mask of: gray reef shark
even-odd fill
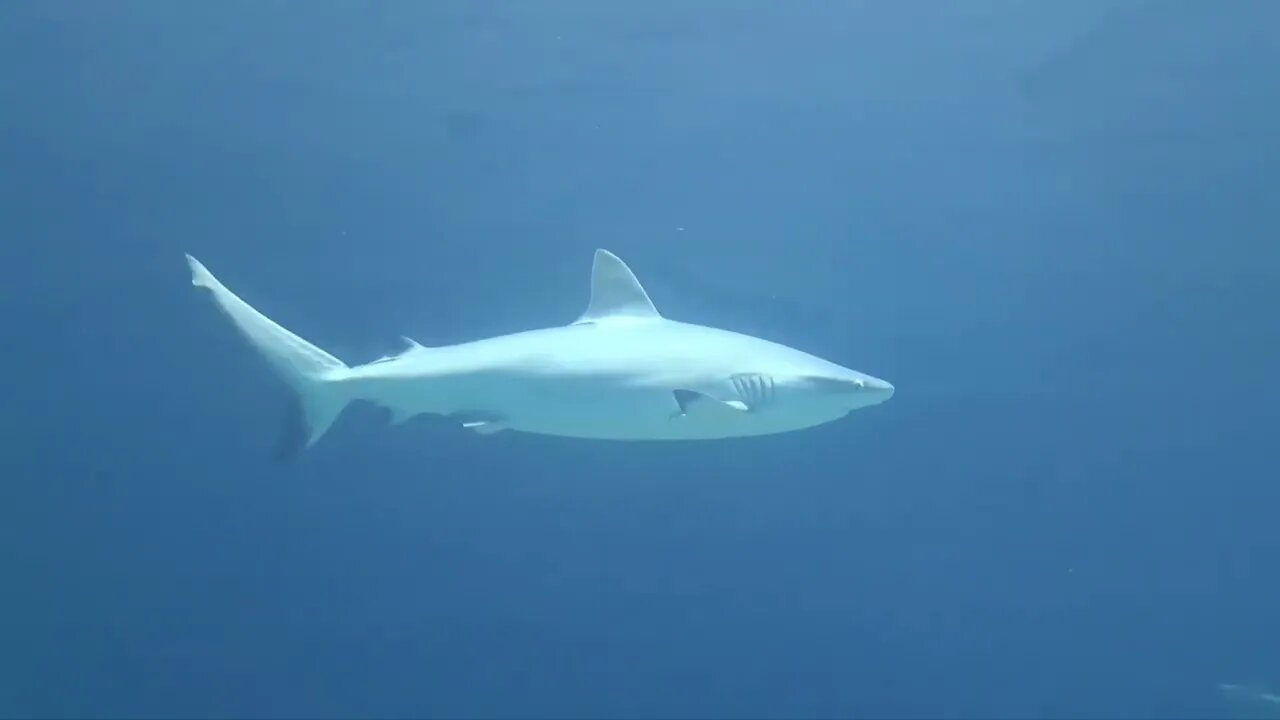
[[[624,440],[692,440],[764,435],[802,429],[837,420],[851,411],[885,402],[895,391],[888,382],[780,344],[730,331],[674,321],[661,316],[626,263],[606,250],[596,250],[592,272],[590,298],[586,311],[570,325],[527,331],[443,347],[426,347],[407,338],[404,351],[363,365],[350,366],[270,320],[223,285],[199,261],[188,255],[193,285],[208,290],[219,308],[298,395],[276,455],[291,459],[322,436],[350,401],[366,400],[389,409],[394,423],[425,413],[453,417],[463,426],[484,434],[508,430],[578,438]]]

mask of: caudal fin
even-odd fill
[[[279,325],[242,300],[213,276],[206,267],[191,255],[187,255],[193,285],[208,290],[221,311],[230,318],[236,328],[296,392],[298,398],[286,418],[285,426],[276,450],[276,459],[285,460],[292,458],[319,439],[333,423],[351,399],[344,391],[342,384],[348,367],[338,359]]]

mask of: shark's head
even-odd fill
[[[891,398],[895,391],[894,386],[887,381],[825,361],[799,351],[785,349],[783,354],[775,355],[773,366],[760,360],[767,352],[750,358],[750,364],[756,371],[736,371],[731,373],[729,395],[745,409],[760,411],[761,419],[778,413],[793,418],[807,418],[812,421],[827,422],[840,418],[855,410],[883,403]]]
[[[813,402],[828,406],[834,406],[846,411],[850,411],[882,403],[891,398],[894,393],[894,386],[887,381],[843,367],[819,374],[811,374],[798,377],[793,385]]]
[[[853,410],[883,403],[895,393],[891,383],[778,343],[735,332],[663,319],[630,269],[613,254],[598,249],[593,267],[591,299],[587,311],[573,324],[649,331],[632,334],[639,351],[627,354],[627,358],[646,357],[652,366],[650,347],[671,348],[655,356],[661,357],[660,367],[643,367],[644,383],[672,392],[678,410],[673,417],[698,416],[711,428],[717,423],[737,434],[756,434],[760,428],[776,431],[807,427],[841,418]]]

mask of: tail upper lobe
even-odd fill
[[[318,440],[328,429],[351,399],[343,391],[342,381],[346,377],[348,366],[333,356],[274,322],[241,299],[213,276],[205,266],[192,256],[186,255],[194,286],[208,290],[219,308],[232,322],[235,327],[296,392],[296,402],[289,412],[276,454],[277,459],[291,459]]]

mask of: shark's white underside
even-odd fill
[[[284,452],[289,455],[317,440],[347,403],[360,398],[388,408],[397,422],[425,413],[449,416],[481,433],[511,430],[570,437],[623,440],[690,440],[762,435],[801,429],[839,419],[854,409],[886,401],[894,391],[889,383],[779,344],[735,332],[663,319],[625,263],[603,249],[596,254],[589,309],[573,324],[500,336],[452,346],[428,348],[409,340],[405,352],[352,368],[265,317],[216,280],[203,265],[189,256],[193,284],[208,289],[219,307],[300,395],[298,425]]]

